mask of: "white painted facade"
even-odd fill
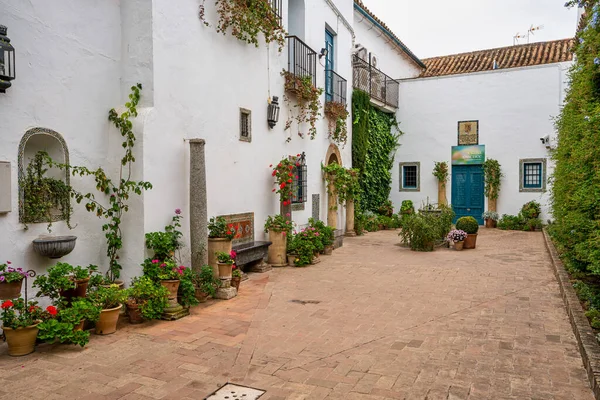
[[[445,161],[451,164],[451,147],[458,145],[458,121],[479,120],[479,144],[485,145],[486,158],[497,159],[501,165],[503,175],[497,207],[499,214],[517,214],[524,203],[535,199],[543,205],[543,222],[550,218],[549,207],[550,181],[543,193],[520,192],[519,160],[544,158],[548,161],[546,179],[551,175],[553,167],[549,151],[540,139],[548,135],[552,138],[551,145],[555,145],[555,131],[552,118],[558,115],[564,100],[564,91],[567,83],[566,74],[571,64],[567,62],[544,65],[467,74],[407,80],[400,83],[400,104],[397,116],[404,134],[400,139],[401,145],[396,153],[391,198],[397,210],[403,200],[412,200],[416,208],[428,200],[432,203],[437,203],[437,179],[432,175],[435,161]],[[420,192],[400,192],[400,166],[401,162],[420,162]],[[447,188],[447,198],[450,203],[452,190],[450,176]]]

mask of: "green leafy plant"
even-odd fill
[[[456,229],[465,231],[468,234],[477,234],[479,227],[479,225],[477,221],[474,217],[470,216],[466,216],[458,219],[456,223]]]
[[[494,159],[487,159],[483,164],[484,179],[485,183],[484,192],[486,196],[490,199],[496,199],[499,197],[499,193],[501,185],[501,179],[504,175],[501,171],[501,167],[498,161]]]
[[[359,211],[355,211],[355,221],[354,219],[355,227],[355,231],[358,236],[360,236],[364,234],[366,221],[366,215]]]
[[[267,233],[271,231],[279,233],[283,232],[287,235],[291,234],[292,226],[292,222],[285,217],[279,214],[272,216],[268,216],[264,226],[264,229]]]
[[[333,246],[335,239],[335,229],[326,225],[323,221],[317,220],[313,218],[309,218],[309,227],[314,229],[319,235],[318,236],[321,242],[324,247]]]
[[[525,226],[525,222],[523,218],[519,215],[516,216],[512,215],[504,214],[498,222],[497,227],[502,230],[523,230]]]
[[[333,101],[329,101],[325,103],[324,112],[328,119],[329,136],[332,140],[341,145],[345,145],[347,141],[347,119],[349,115],[346,105],[340,102]]]
[[[236,233],[235,228],[233,224],[228,224],[225,217],[211,217],[208,223],[209,238],[224,238],[230,240],[234,238]]]
[[[433,174],[437,179],[438,181],[442,183],[443,187],[445,187],[449,176],[449,172],[448,163],[446,162],[435,162],[435,165],[433,170]]]
[[[183,274],[180,278],[180,284],[178,290],[178,303],[184,307],[188,307],[193,306],[199,304],[199,303],[195,296],[195,287],[193,281],[193,272],[190,268],[186,268],[183,270]]]
[[[46,174],[50,165],[48,153],[44,151],[39,151],[35,155],[32,161],[28,164],[22,184],[23,190],[23,208],[21,218],[21,222],[25,223],[25,229],[28,229],[28,223],[33,223],[48,222],[48,231],[51,232],[52,222],[59,220],[64,220],[69,228],[72,228],[70,224],[70,218],[72,211],[70,202],[71,194],[71,189],[66,183],[61,180],[46,176]]]
[[[386,200],[383,204],[378,207],[377,213],[381,215],[386,217],[391,218],[394,213],[394,210],[392,202],[390,200]]]
[[[88,295],[89,300],[97,307],[101,307],[101,310],[112,309],[117,307],[123,304],[127,299],[128,294],[126,290],[121,290],[118,285],[112,284],[107,287],[100,286],[95,290],[90,292]]]
[[[541,206],[538,202],[534,201],[530,201],[522,206],[521,211],[521,215],[526,219],[534,219],[539,217],[541,213]]]
[[[0,265],[0,283],[6,283],[19,282],[23,280],[27,275],[27,274],[22,268],[18,267],[19,268],[12,267],[11,262],[7,261],[6,263]]]
[[[305,266],[311,264],[313,260],[316,251],[318,251],[315,242],[314,237],[310,236],[304,232],[300,232],[293,235],[292,239],[288,247],[288,254],[294,255],[294,261],[295,265],[300,266]]]
[[[181,239],[183,235],[179,229],[181,228],[181,210],[176,208],[171,224],[167,225],[163,231],[147,233],[145,236],[147,248],[151,250],[155,253],[154,257],[160,260],[164,260],[170,257],[174,257],[176,251],[183,247]]]
[[[71,303],[70,307],[61,307],[53,318],[47,319],[38,326],[39,329],[38,338],[49,343],[53,343],[58,340],[60,343],[75,344],[84,347],[89,341],[90,333],[79,329],[75,329],[77,325],[86,320],[91,322],[95,322],[99,319],[101,308],[95,305],[88,299],[79,299]]]
[[[360,187],[358,180],[358,170],[345,168],[337,163],[333,162],[326,166],[321,163],[321,167],[327,184],[328,195],[336,195],[339,203],[343,205],[349,200],[355,200],[359,197]],[[331,206],[333,210],[337,210],[337,204]]]
[[[404,242],[409,245],[412,250],[419,251],[433,251],[436,240],[440,239],[439,219],[434,215],[430,214],[413,214],[407,216],[402,222],[402,230],[399,235],[402,237]]]
[[[274,11],[269,0],[216,0],[215,3],[219,17],[216,30],[224,35],[229,32],[235,37],[240,40],[258,47],[259,43],[259,36],[263,36],[266,43],[274,42],[278,44],[280,52],[285,44],[285,31],[279,22],[279,18]],[[199,7],[198,16],[205,26],[211,26],[205,19],[205,0],[202,0],[202,4]]]
[[[159,284],[156,284],[153,280],[146,276],[133,279],[131,287],[127,291],[127,298],[126,302],[128,306],[138,306],[143,317],[148,320],[159,319],[162,315],[164,310],[168,304],[168,298],[169,292],[166,288]]]
[[[56,307],[52,306],[47,307],[46,311],[43,310],[38,306],[36,301],[30,301],[26,303],[22,296],[14,300],[6,300],[0,304],[2,326],[6,328],[16,329],[31,326],[40,322],[56,313]]]
[[[321,116],[321,110],[322,106],[319,100],[323,92],[323,88],[316,88],[312,82],[312,76],[298,76],[290,72],[283,70],[281,74],[285,80],[284,86],[285,90],[284,99],[289,106],[290,99],[287,93],[293,93],[296,99],[296,103],[293,107],[297,109],[297,115],[293,117],[290,109],[290,116],[286,122],[285,126],[285,130],[290,129],[294,119],[295,119],[299,127],[304,123],[308,123],[310,127],[308,131],[308,135],[311,139],[315,139],[317,132],[316,124]],[[298,136],[303,137],[304,135],[299,129]],[[290,135],[288,141],[292,140]]]
[[[400,214],[403,215],[407,215],[414,214],[415,212],[414,206],[412,201],[410,200],[403,200],[401,204]]]
[[[240,269],[235,265],[234,264],[232,271],[232,277],[235,278],[242,278],[242,273]]]
[[[38,288],[37,297],[46,296],[55,301],[59,301],[62,292],[76,287],[75,281],[89,278],[93,274],[97,271],[97,267],[93,265],[87,267],[73,266],[70,264],[60,262],[49,268],[47,275],[41,275],[37,276],[32,286]]]
[[[482,218],[485,220],[499,221],[499,215],[497,212],[493,211],[486,211],[482,214]]]
[[[196,288],[200,289],[203,292],[212,297],[215,297],[216,291],[220,286],[221,282],[218,278],[214,276],[212,267],[204,264],[198,273],[194,272],[192,277],[192,281]]]
[[[222,252],[217,252],[215,253],[218,263],[224,264],[228,264],[233,265],[235,261],[235,256],[230,253]],[[231,253],[235,254],[234,252]]]

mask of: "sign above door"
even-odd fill
[[[474,165],[483,164],[485,160],[485,145],[475,145],[471,146],[452,146],[452,165]]]

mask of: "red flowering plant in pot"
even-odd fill
[[[280,195],[280,201],[284,207],[292,204],[293,186],[294,179],[297,179],[294,168],[300,166],[300,165],[291,159],[295,157],[290,156],[279,161],[277,165],[270,165],[272,172],[271,174],[275,179],[274,183],[275,187],[271,191]],[[297,157],[301,156],[299,153]]]
[[[39,331],[38,326],[43,320],[52,316],[56,315],[57,311],[56,307],[52,306],[47,307],[46,311],[39,307],[35,301],[26,302],[20,297],[14,300],[6,300],[0,304],[2,327],[4,336],[8,345],[8,354],[12,356],[21,356],[29,354],[34,351],[37,337]]]
[[[232,271],[231,286],[235,287],[238,292],[241,281],[242,277],[242,273],[240,268],[236,265],[235,260],[237,255],[235,251],[230,252],[230,256],[234,261],[233,265],[232,266]]]
[[[12,266],[10,260],[5,263],[0,265],[0,300],[9,299],[13,299],[19,297],[20,295],[23,279],[27,276],[26,272],[21,268],[16,268]]]

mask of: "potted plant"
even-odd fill
[[[11,266],[11,262],[8,261],[4,264],[0,264],[0,300],[13,299],[20,296],[23,281],[27,274],[22,268],[15,268]]]
[[[539,217],[541,213],[541,204],[535,201],[531,201],[525,204],[524,204],[521,210],[521,213],[525,220],[526,219],[534,219]]]
[[[499,215],[497,212],[493,211],[487,211],[482,214],[482,218],[485,220],[485,224],[486,228],[496,228],[497,226],[497,222],[499,219]]]
[[[123,303],[127,297],[127,291],[121,290],[117,284],[112,285],[108,287],[101,286],[89,294],[90,299],[95,306],[100,307],[101,311],[99,318],[96,323],[95,330],[95,334],[106,335],[116,332],[120,312]]]
[[[446,190],[446,186],[449,174],[448,163],[446,162],[436,162],[433,171],[433,175],[437,178],[438,182],[438,204],[446,205],[447,203]]]
[[[130,323],[135,324],[141,323],[145,320],[159,319],[163,313],[168,304],[169,291],[164,285],[158,285],[148,277],[144,276],[132,279],[132,285],[126,292],[127,296],[126,305]]]
[[[168,309],[174,310],[176,308],[180,308],[177,299],[178,290],[181,282],[181,278],[184,274],[185,266],[177,266],[174,260],[168,260],[161,263],[158,259],[152,260],[152,261],[153,264],[158,264],[159,268],[158,278],[160,282],[160,284],[168,290]]]
[[[450,243],[454,244],[454,248],[459,251],[463,250],[464,241],[467,237],[467,233],[466,232],[462,230],[454,229],[449,232],[447,236],[447,241]]]
[[[52,317],[43,322],[38,326],[39,330],[38,338],[49,343],[53,343],[57,342],[69,344],[75,344],[84,347],[89,341],[89,332],[83,330],[84,321],[96,322],[100,316],[101,308],[87,299],[81,298],[72,302],[70,306],[50,309],[50,306],[47,310]]]
[[[239,287],[241,282],[242,276],[242,274],[239,268],[234,264],[232,268],[232,272],[231,285],[236,288],[236,289],[239,293]]]
[[[213,269],[213,273],[217,278],[218,274],[218,268],[216,256],[216,252],[221,252],[228,253],[232,251],[232,241],[236,234],[235,226],[232,224],[228,224],[224,217],[212,217],[208,223],[209,238],[208,239],[208,263]]]
[[[33,286],[38,288],[39,290],[36,296],[38,297],[43,295],[49,297],[57,302],[62,296],[67,302],[71,302],[73,298],[85,298],[91,275],[97,271],[97,267],[93,265],[87,267],[73,266],[67,263],[59,263],[48,269],[48,274],[38,276],[34,281]]]
[[[231,253],[220,252],[216,252],[217,263],[218,262],[219,279],[224,280],[231,280],[232,276],[232,272],[235,256],[236,255],[234,251],[229,252]]]
[[[293,259],[290,265],[298,267],[302,267],[313,263],[314,255],[317,251],[314,240],[309,235],[305,230],[293,235],[291,248],[293,252],[292,257]]]
[[[467,233],[467,237],[464,242],[464,249],[476,249],[477,233],[479,228],[479,224],[475,218],[471,216],[466,216],[458,219],[456,223],[456,229],[465,231]]]
[[[410,200],[403,200],[401,204],[401,208],[400,213],[402,216],[406,215],[410,215],[415,213],[413,202]]]
[[[1,317],[4,336],[8,345],[8,354],[12,356],[22,356],[32,353],[35,349],[36,339],[39,331],[38,326],[47,315],[57,312],[55,306],[49,306],[46,312],[37,306],[37,302],[31,301],[27,304],[24,299],[20,297],[13,301],[7,300],[1,303],[0,308],[2,313]]]
[[[497,160],[489,158],[483,163],[484,183],[484,191],[485,195],[488,199],[488,211],[497,211],[497,201],[499,197],[499,193],[501,186],[501,180],[504,175],[501,170],[501,166]]]
[[[221,281],[213,275],[213,269],[208,265],[206,265],[201,268],[200,272],[194,272],[192,278],[195,288],[195,295],[196,299],[200,302],[204,302],[210,297],[214,297],[217,289],[220,285]]]
[[[319,235],[318,235],[324,248],[322,253],[326,255],[331,255],[333,251],[334,247],[335,236],[335,232],[334,228],[329,227],[322,221],[311,218],[309,218],[309,227],[314,228]]]
[[[279,214],[268,217],[264,226],[265,232],[269,234],[269,239],[272,243],[268,249],[268,263],[275,267],[281,267],[287,265],[286,253],[287,245],[287,237],[292,228],[292,222],[285,217]]]

